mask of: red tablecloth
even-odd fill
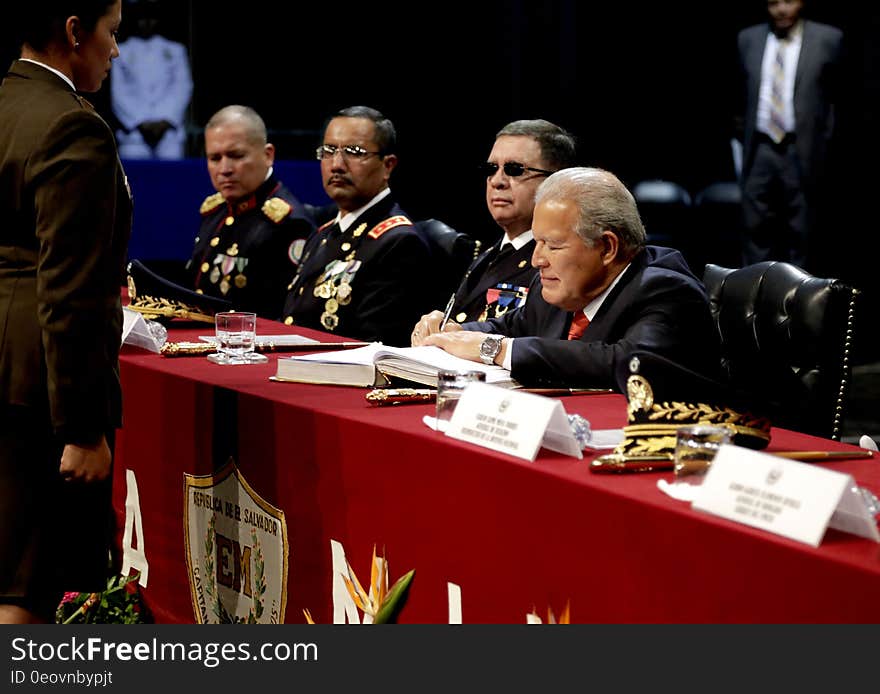
[[[573,622],[880,622],[880,545],[830,529],[818,549],[702,513],[659,492],[656,482],[672,473],[600,475],[589,472],[588,462],[542,450],[533,463],[454,440],[428,429],[420,420],[434,408],[432,404],[374,408],[364,400],[365,389],[270,382],[278,355],[270,355],[268,365],[220,367],[202,357],[168,358],[126,347],[121,358],[126,419],[117,439],[114,502],[120,522],[124,521],[125,469],[136,471],[150,574],[146,597],[159,622],[193,622],[186,568],[183,520],[183,473],[207,475],[230,449],[249,484],[287,516],[290,550],[286,622],[303,622],[302,610],[307,607],[318,622],[332,621],[331,539],[341,542],[355,571],[366,573],[374,545],[385,549],[393,577],[415,567],[416,574],[402,622],[447,622],[447,583],[459,585],[464,623],[522,623],[530,610],[559,612],[570,601]],[[596,430],[625,425],[625,402],[621,395],[565,397],[565,411],[584,415]],[[770,449],[847,449],[845,444],[774,428]],[[829,463],[826,467],[851,473],[858,483],[880,493],[880,465],[875,459]],[[171,329],[171,340],[189,340],[211,331],[210,325]],[[283,325],[260,320],[259,334],[293,332]],[[326,334],[299,329],[302,334],[327,340]]]

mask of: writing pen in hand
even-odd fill
[[[443,317],[439,325],[439,332],[443,332],[444,329],[451,315],[453,308],[455,300],[455,293],[453,292],[446,306]]]

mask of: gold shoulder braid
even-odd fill
[[[770,421],[766,418],[739,412],[728,407],[702,403],[691,403],[679,401],[655,401],[652,386],[642,374],[630,374],[626,384],[628,403],[628,422],[624,429],[624,441],[615,448],[615,453],[636,456],[666,454],[672,455],[675,449],[677,428],[693,424],[710,424],[730,427],[733,433],[733,444],[755,449],[765,448],[770,440]]]
[[[281,198],[275,197],[266,200],[262,207],[262,211],[269,219],[275,223],[279,223],[288,216],[292,208],[290,204]]]
[[[201,205],[200,210],[200,214],[204,215],[212,211],[225,202],[225,200],[222,194],[218,192],[206,198]]]

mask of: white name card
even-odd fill
[[[528,460],[534,461],[541,446],[582,459],[581,448],[574,436],[565,411],[559,400],[484,383],[473,383],[464,389],[446,431],[446,435],[481,446]]]
[[[851,476],[806,463],[789,460],[731,445],[725,445],[720,448],[691,507],[818,547],[828,527],[832,527],[880,542],[877,524]]]

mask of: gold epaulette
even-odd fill
[[[266,200],[262,207],[262,211],[269,219],[275,223],[279,223],[290,214],[292,207],[288,202],[278,197],[274,197]]]
[[[204,215],[212,211],[225,202],[225,200],[222,194],[218,192],[206,198],[201,205],[200,210],[200,214]]]
[[[412,225],[412,222],[408,218],[403,215],[397,215],[384,220],[376,225],[368,232],[368,236],[374,239],[378,239],[382,234],[395,227],[405,225]]]

